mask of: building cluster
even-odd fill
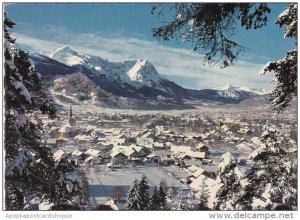
[[[187,177],[179,180],[188,186],[195,195],[201,191],[201,182],[205,182],[209,189],[213,189],[219,170],[219,164],[225,159],[221,157],[225,152],[229,152],[236,157],[239,163],[237,173],[242,176],[247,174],[247,157],[256,147],[259,143],[259,135],[262,130],[262,122],[263,118],[251,116],[235,117],[229,114],[217,114],[213,116],[192,114],[165,115],[159,114],[154,115],[148,114],[103,114],[88,113],[82,114],[77,111],[75,116],[71,106],[69,112],[61,112],[58,119],[51,120],[44,116],[40,115],[46,133],[45,142],[52,150],[54,160],[58,161],[67,157],[73,159],[78,166],[89,166],[106,165],[108,169],[117,170],[130,166],[167,166],[174,165],[179,167],[187,173]],[[285,122],[269,121],[264,121],[286,132],[287,136],[292,135],[290,131],[297,124],[294,120],[283,119]],[[296,142],[290,139],[296,150]]]

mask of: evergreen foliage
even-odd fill
[[[161,182],[158,188],[158,192],[159,202],[160,209],[164,209],[166,205],[167,199],[166,188],[164,184],[162,183]]]
[[[272,101],[275,109],[278,113],[286,109],[293,97],[297,95],[297,48],[287,52],[285,57],[276,61],[270,62],[265,66],[261,73],[261,74],[265,74],[267,72],[274,72],[276,85],[273,91],[272,91],[270,100]],[[284,37],[297,39],[297,3],[291,3],[285,11],[280,14],[276,21],[276,23],[280,28],[285,26]],[[295,41],[295,46],[297,43]]]
[[[4,21],[4,55],[5,61],[4,65],[5,73],[4,78],[5,100],[5,132],[4,136],[5,162],[5,210],[14,210],[33,209],[32,200],[37,200],[57,206],[61,204],[62,200],[75,202],[74,197],[79,195],[78,190],[81,185],[81,180],[74,175],[74,166],[70,160],[58,161],[54,161],[50,149],[44,145],[41,137],[43,133],[42,125],[36,113],[47,113],[51,119],[55,117],[56,110],[53,106],[52,101],[48,99],[44,91],[40,75],[35,71],[34,66],[28,59],[28,55],[23,51],[16,48],[15,43],[15,39],[11,38],[10,31],[14,24],[5,14]]]
[[[174,4],[157,4],[152,8],[152,13],[157,12],[158,17],[162,17],[165,10],[173,12],[173,16],[163,26],[153,29],[153,33],[154,37],[167,41],[174,37],[179,38],[194,45],[194,51],[200,51],[204,53],[204,62],[211,64],[220,63],[222,68],[233,64],[241,53],[246,49],[233,40],[234,36],[238,34],[238,26],[245,27],[247,30],[260,28],[267,25],[268,15],[271,11],[266,3],[176,3]],[[267,72],[274,72],[276,85],[271,94],[270,100],[273,102],[274,109],[279,113],[283,111],[289,104],[293,97],[297,96],[297,48],[287,52],[286,56],[281,59],[267,63],[260,73],[261,76]],[[284,34],[284,38],[292,38],[297,40],[297,3],[291,3],[286,10],[281,13],[277,18],[276,23],[280,28],[285,27]]]
[[[204,61],[210,64],[221,62],[221,67],[226,67],[232,64],[236,61],[237,57],[245,48],[234,41],[233,37],[238,33],[237,28],[238,24],[246,29],[255,29],[263,27],[267,24],[267,15],[272,10],[264,3],[181,3],[174,4],[157,4],[153,7],[152,12],[153,13],[158,11],[158,17],[162,16],[165,10],[173,12],[173,16],[163,26],[153,29],[153,35],[159,39],[167,41],[174,37],[183,39],[183,41],[190,42],[194,45],[194,51],[199,50],[204,53]]]
[[[147,177],[144,175],[143,175],[139,185],[139,192],[141,199],[141,203],[142,201],[140,208],[141,206],[141,210],[148,210],[150,205],[149,202],[150,201],[149,188]]]
[[[198,209],[201,210],[206,210],[208,209],[207,205],[209,196],[209,192],[208,185],[204,182],[206,181],[202,181],[202,183],[200,187],[201,187],[199,199]]]
[[[127,201],[126,206],[128,210],[142,210],[142,203],[143,205],[142,199],[140,195],[139,183],[138,180],[135,180],[132,185],[130,191],[129,189],[128,197]]]
[[[226,168],[219,173],[218,179],[220,186],[216,196],[217,198],[214,209],[221,210],[295,210],[297,207],[297,187],[296,154],[289,151],[290,148],[289,143],[284,136],[280,134],[277,130],[269,126],[265,126],[265,131],[261,134],[260,143],[254,151],[249,156],[251,167],[248,175],[239,178],[236,173],[236,165],[233,160],[229,164]]]
[[[150,210],[160,210],[160,198],[159,198],[157,186],[155,186],[153,192],[152,196],[150,200]]]
[[[252,193],[247,196],[242,198],[244,200],[250,200],[252,208],[257,209],[262,208],[275,210],[279,206],[285,206],[285,209],[294,210],[297,208],[297,177],[296,154],[289,152],[290,145],[284,136],[275,129],[270,126],[266,126],[264,131],[261,136],[261,144],[249,157],[253,162],[251,175],[248,178],[250,183],[247,190]],[[262,207],[256,206],[256,201],[263,200],[265,203],[266,207]]]
[[[165,188],[162,183],[158,186],[159,187],[155,186],[154,187],[153,193],[150,199],[149,188],[147,177],[143,175],[141,181],[135,180],[129,191],[126,205],[127,209],[132,210],[161,210],[165,209],[166,203],[166,198],[167,200]]]
[[[235,207],[239,198],[238,193],[242,188],[239,182],[239,180],[235,172],[235,169],[237,165],[235,160],[231,154],[230,153],[226,153],[222,155],[222,160],[220,164],[219,165],[219,177],[218,175],[219,188],[216,195],[217,199],[214,205],[214,209],[217,210],[235,210]]]
[[[184,198],[183,192],[181,190],[177,190],[176,196],[171,199],[173,200],[172,203],[171,210],[177,210],[175,211],[184,210],[188,210],[189,208],[189,204],[187,204]]]

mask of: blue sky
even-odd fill
[[[101,56],[110,60],[118,61],[130,59],[148,59],[153,62],[161,74],[185,87],[196,88],[206,88],[219,87],[225,84],[230,84],[241,86],[271,88],[272,75],[258,77],[258,72],[266,62],[283,57],[286,52],[294,47],[293,40],[283,39],[283,29],[279,29],[274,23],[277,16],[286,8],[287,4],[269,4],[272,10],[267,27],[259,30],[247,31],[240,29],[235,39],[238,43],[249,48],[236,64],[232,67],[224,69],[215,66],[211,69],[201,63],[201,54],[192,54],[190,45],[174,40],[170,42],[157,41],[152,35],[151,28],[160,26],[163,19],[158,19],[156,15],[151,15],[151,4],[119,4],[113,3],[91,4],[19,4],[7,6],[8,16],[17,24],[13,30],[18,42],[24,48],[36,52],[41,52],[46,54],[59,47],[67,44],[81,53],[88,53]]]

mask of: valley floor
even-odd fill
[[[157,187],[162,181],[165,182],[168,188],[177,188],[175,189],[186,191],[186,193],[190,192],[189,186],[184,184],[179,180],[187,177],[187,173],[175,166],[163,167],[156,164],[144,166],[136,166],[126,167],[116,170],[112,171],[107,169],[106,166],[99,166],[85,167],[84,169],[89,185],[89,197],[88,204],[90,208],[96,208],[98,205],[107,203],[113,196],[113,191],[115,187],[122,186],[124,189],[124,195],[126,196],[132,184],[135,179],[141,179],[142,175],[146,175],[149,182],[150,194],[152,194],[153,188],[156,184]]]
[[[98,106],[88,101],[72,105],[55,100],[59,113],[59,120],[50,120],[44,116],[43,121],[47,137],[47,143],[58,161],[64,155],[75,159],[78,166],[78,173],[82,173],[86,180],[87,200],[84,209],[89,210],[94,210],[112,201],[117,188],[122,188],[122,197],[117,203],[117,208],[123,210],[127,199],[128,192],[135,179],[140,180],[144,174],[149,182],[151,196],[155,184],[157,187],[161,182],[165,183],[168,196],[168,209],[174,209],[174,204],[179,201],[185,203],[190,202],[191,198],[198,198],[201,183],[206,182],[209,192],[208,207],[213,208],[216,190],[218,186],[217,176],[225,153],[232,155],[237,162],[237,167],[236,171],[240,178],[246,178],[250,167],[249,154],[256,150],[260,144],[259,139],[266,125],[270,125],[286,135],[291,152],[295,152],[297,136],[297,110],[295,103],[289,110],[277,116],[270,106],[262,102],[245,102],[235,105],[217,105],[213,103],[203,103],[192,110],[179,110],[159,111],[107,109]],[[163,161],[159,166],[156,161]]]

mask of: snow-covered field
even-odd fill
[[[104,166],[85,168],[86,175],[89,185],[89,205],[94,208],[96,205],[103,204],[110,200],[112,196],[114,187],[118,186],[122,186],[124,188],[125,196],[127,197],[128,192],[134,180],[136,179],[140,180],[143,174],[146,175],[149,182],[150,190],[151,195],[154,186],[159,185],[161,181],[164,181],[168,187],[173,187],[181,189],[186,189],[189,187],[180,182],[180,178],[186,178],[186,173],[178,167],[172,166],[167,167],[147,166],[139,166],[128,168],[123,168],[119,170],[115,171],[108,170]]]

